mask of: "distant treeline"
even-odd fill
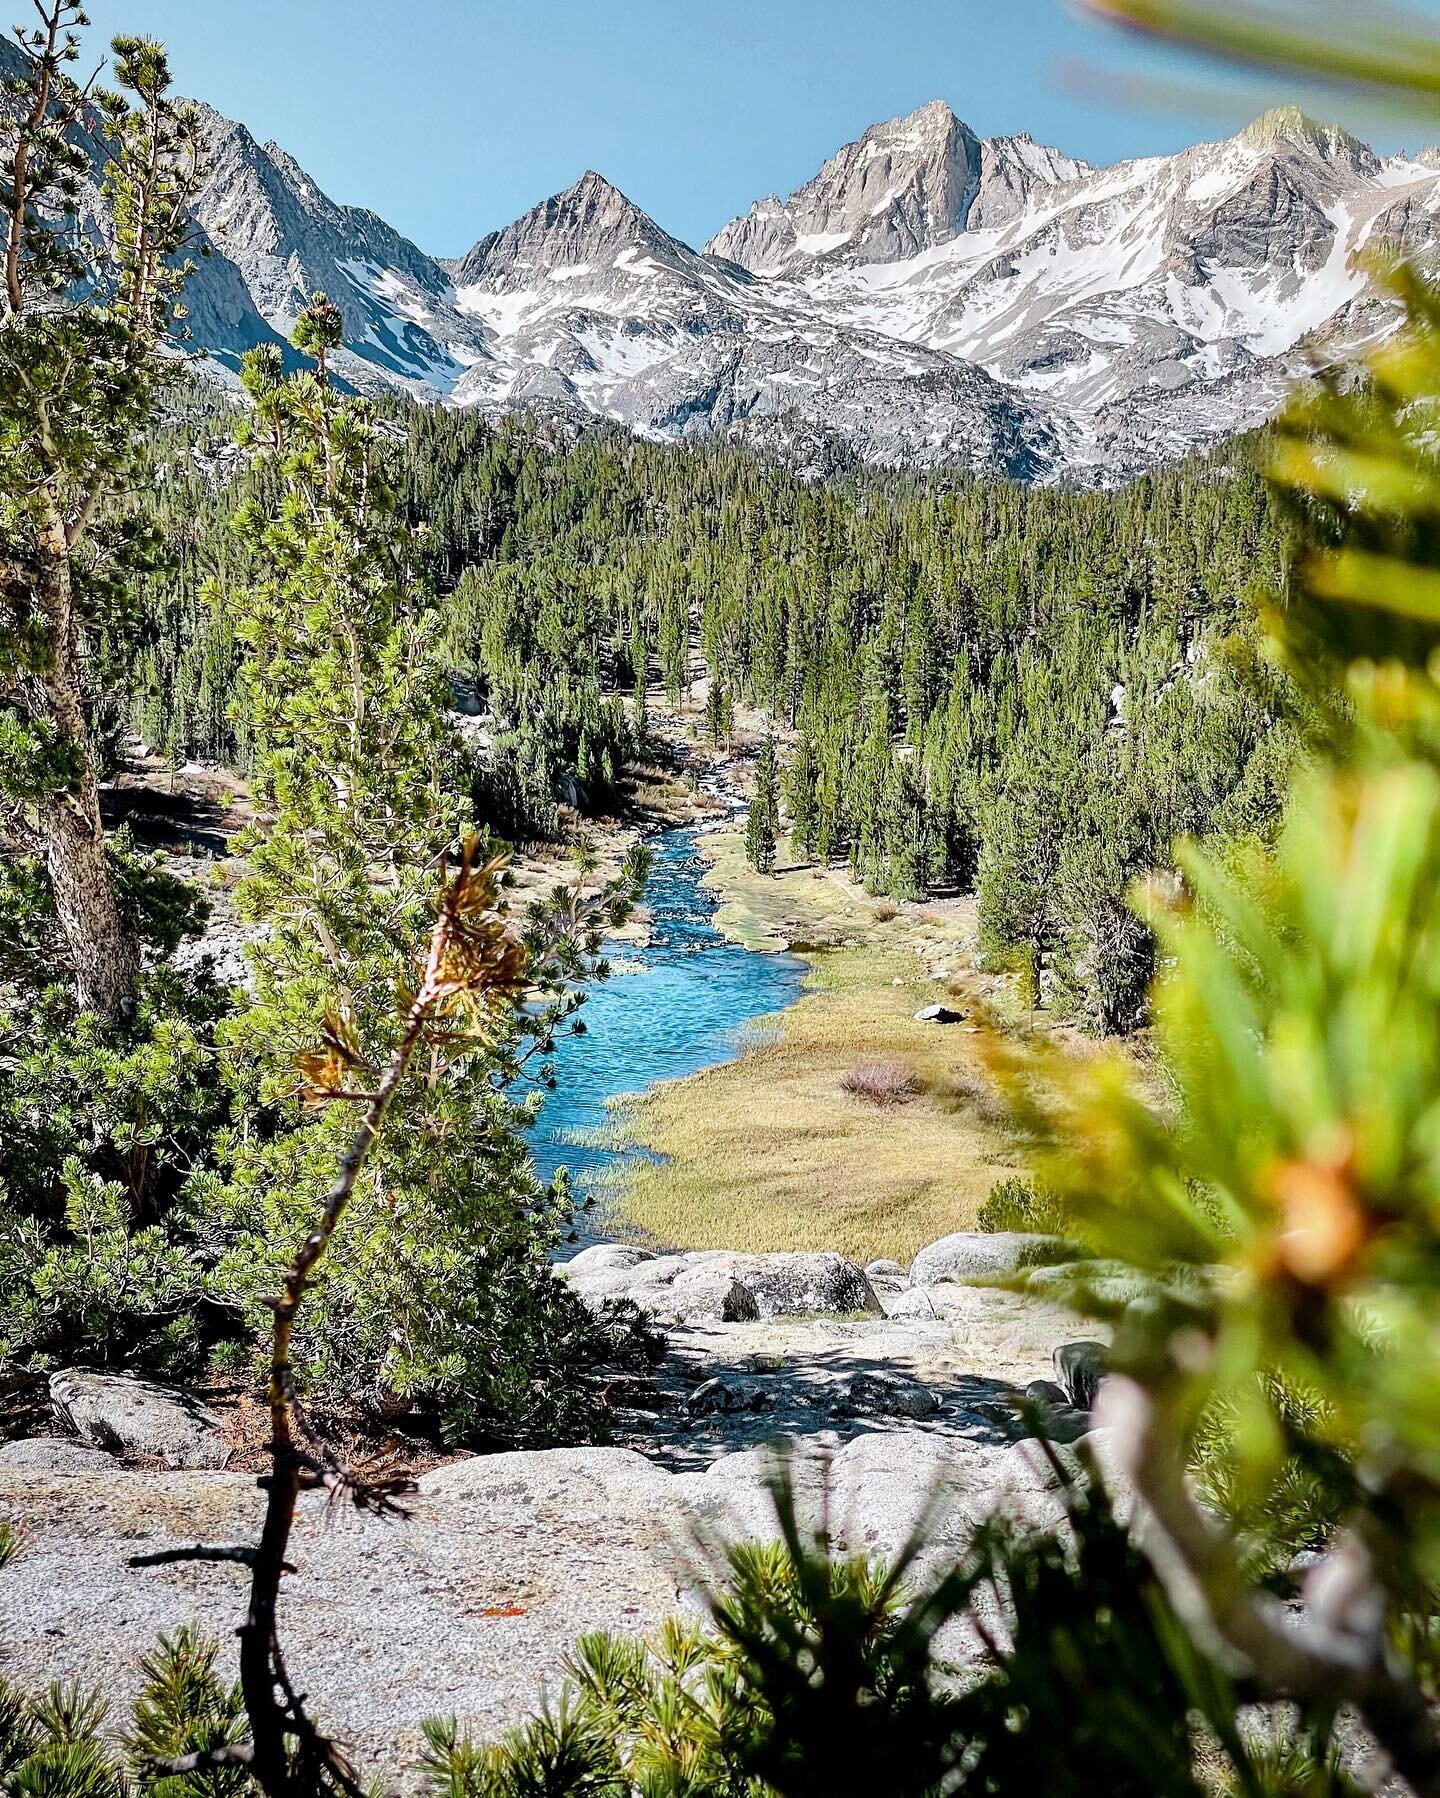
[[[771,710],[784,740],[786,810],[796,853],[849,860],[872,892],[919,898],[941,887],[977,890],[986,949],[1020,968],[1040,998],[1098,1029],[1127,1029],[1140,1018],[1151,965],[1149,938],[1123,902],[1134,877],[1166,861],[1177,835],[1264,831],[1290,751],[1280,698],[1250,664],[1258,608],[1284,600],[1286,524],[1240,450],[1099,493],[1039,491],[992,481],[870,472],[819,485],[740,447],[651,445],[614,433],[566,444],[521,421],[492,426],[474,414],[398,408],[389,416],[409,434],[402,504],[425,535],[438,634],[457,681],[481,699],[495,723],[484,798],[498,833],[515,838],[554,830],[561,796],[604,811],[645,731],[641,670],[681,697],[697,642],[714,689],[705,716],[719,732],[737,699]],[[229,428],[212,400],[176,418],[157,446],[156,518],[176,560],[150,583],[143,631],[127,646],[135,728],[171,754],[245,763],[246,725],[234,708],[236,656],[223,591],[245,571],[226,522],[248,477],[221,453]]]

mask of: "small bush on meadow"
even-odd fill
[[[891,1106],[904,1103],[917,1096],[921,1089],[916,1076],[901,1064],[885,1061],[861,1063],[843,1076],[840,1082],[843,1091],[880,1106]]]

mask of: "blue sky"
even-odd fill
[[[1094,162],[1178,148],[1203,136],[1224,136],[1280,93],[1257,77],[1224,76],[1093,23],[1059,0],[531,0],[90,0],[97,49],[121,28],[167,40],[180,87],[287,147],[334,199],[370,206],[432,254],[454,254],[594,166],[674,233],[697,245],[758,196],[790,190],[869,124],[942,97],[982,135],[1023,130]],[[1327,112],[1364,131],[1353,105],[1330,104]],[[1177,82],[1197,92],[1193,104],[1174,104]],[[1143,104],[1126,86],[1146,84]]]

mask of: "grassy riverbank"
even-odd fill
[[[967,994],[996,992],[972,967],[973,914],[967,902],[895,907],[871,900],[840,871],[793,867],[769,878],[748,869],[738,835],[704,838],[722,904],[716,922],[728,935],[755,948],[794,944],[812,965],[805,995],[794,1007],[758,1028],[739,1060],[657,1089],[627,1106],[618,1123],[626,1139],[665,1159],[628,1167],[612,1200],[616,1222],[665,1244],[755,1249],[836,1249],[860,1261],[887,1255],[906,1261],[918,1247],[951,1230],[968,1227],[994,1182],[1015,1171],[1019,1158],[999,1119],[981,1069],[974,1026],[916,1024],[915,1010],[940,998],[963,1010]],[[845,1089],[853,1071],[878,1062],[902,1070],[915,1089],[898,1102],[881,1104]]]

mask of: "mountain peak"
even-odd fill
[[[946,101],[935,99],[908,114],[872,125],[863,135],[861,142],[883,139],[914,138],[917,142],[942,136],[955,128],[966,129]]]
[[[877,123],[829,159],[816,177],[781,202],[772,196],[726,226],[707,247],[757,273],[803,268],[820,260],[853,264],[902,261],[949,243],[967,229],[999,226],[1021,215],[1034,191],[1072,182],[1091,172],[1086,165],[1038,143],[1027,133],[981,140],[944,100],[937,99],[904,116]]]
[[[812,180],[791,193],[783,203],[772,200],[727,225],[708,246],[710,250],[759,273],[829,255],[862,262],[900,260],[953,238],[962,228],[979,179],[979,142],[944,100],[936,99],[907,115],[875,124],[832,156]]]
[[[623,251],[641,251],[669,264],[694,255],[595,169],[588,169],[570,187],[546,199],[504,229],[485,235],[454,269],[457,286],[479,285],[498,293],[532,284],[537,274],[562,279],[564,271],[608,265]]]
[[[633,204],[622,192],[597,171],[588,167],[577,181],[555,198],[597,199],[603,202],[617,201],[627,206]]]
[[[1341,153],[1351,158],[1374,160],[1371,148],[1337,124],[1317,121],[1295,104],[1285,104],[1272,108],[1253,121],[1241,134],[1242,140],[1257,148],[1271,147],[1284,140],[1316,150],[1329,159]]]
[[[856,143],[844,147],[825,167],[829,169],[850,155],[857,155],[864,159],[883,155],[907,164],[931,162],[953,150],[957,144],[975,145],[979,140],[945,101],[937,99],[908,114],[879,122],[869,127]]]
[[[573,213],[613,220],[627,219],[651,231],[660,232],[660,227],[616,186],[595,170],[588,169],[570,187],[544,201],[535,211],[549,209],[557,217]]]

